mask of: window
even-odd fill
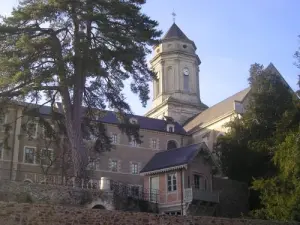
[[[138,163],[131,163],[131,173],[134,174],[138,174],[139,170],[138,172],[138,166],[139,168]]]
[[[53,160],[53,150],[51,149],[41,149],[40,154],[40,161],[41,165],[51,165]]]
[[[35,163],[35,148],[33,147],[25,147],[24,150],[24,161],[25,163],[29,163],[31,164]]]
[[[176,141],[172,140],[170,140],[169,142],[168,140],[167,146],[167,150],[173,149],[177,148],[177,144]]]
[[[135,139],[133,137],[130,143],[132,145],[130,146],[136,147],[140,146],[139,145]]]
[[[0,116],[0,125],[4,125],[5,124],[6,116],[6,115],[1,113]]]
[[[90,157],[88,157],[88,160],[89,162],[87,166],[87,170],[95,170],[95,161]]]
[[[177,190],[177,186],[176,179],[177,181],[176,177],[176,173],[171,173],[173,174],[168,174],[167,178],[168,192],[176,191]]]
[[[112,134],[111,138],[112,144],[117,144],[118,138],[117,134]]]
[[[154,149],[158,149],[158,139],[151,139],[151,148]]]
[[[173,133],[175,129],[174,128],[174,124],[167,124],[167,130],[168,132],[172,132]]]
[[[189,76],[188,75],[184,75],[183,77],[184,81],[183,80],[184,86],[184,91],[189,92]]]
[[[0,143],[0,159],[3,159],[3,151],[4,151],[3,147],[4,147],[3,143]]]
[[[55,127],[53,124],[51,125],[49,126],[51,127],[46,127],[45,124],[42,128],[42,136],[45,138],[49,138],[49,139],[54,137]]]
[[[203,176],[199,175],[196,175],[195,173],[194,178],[194,186],[196,189],[205,190],[207,189],[207,184],[206,180]]]
[[[4,131],[5,130],[5,126],[4,126],[6,122],[6,114],[0,114],[0,131]]]
[[[138,122],[136,118],[130,118],[129,122],[132,124],[138,124]]]
[[[111,164],[110,167],[111,171],[116,172],[118,171],[118,161],[116,160],[111,160]]]
[[[27,132],[28,136],[32,137],[36,137],[37,133],[37,123],[34,121],[28,121],[26,126],[27,130]]]

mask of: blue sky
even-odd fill
[[[294,90],[298,89],[297,82],[299,71],[293,64],[294,63],[293,54],[297,50],[299,42],[297,37],[300,33],[300,28],[299,24],[300,18],[300,0],[294,0],[183,0],[148,0],[143,10],[148,15],[159,22],[159,28],[166,32],[172,24],[172,14],[173,8],[176,13],[176,23],[190,39],[194,41],[197,47],[197,52],[202,62],[200,66],[200,88],[201,100],[206,104],[211,106],[237,92],[248,86],[247,85],[248,71],[251,64],[255,62],[267,65],[270,61],[276,66],[286,80]],[[151,99],[148,103],[147,107],[143,108],[137,96],[133,95],[127,86],[125,93],[134,113],[141,115],[145,113],[151,106]],[[17,5],[17,0],[0,0],[1,7],[0,14],[8,14],[11,10],[13,5]],[[150,98],[152,99],[152,92]]]

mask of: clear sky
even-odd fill
[[[247,87],[248,72],[250,65],[255,62],[266,65],[272,62],[294,90],[298,89],[297,85],[299,70],[292,64],[294,63],[293,54],[297,50],[299,42],[297,37],[300,33],[300,28],[299,24],[300,18],[300,0],[148,0],[143,10],[148,15],[159,22],[159,28],[166,32],[172,24],[172,18],[171,14],[174,8],[176,15],[176,23],[190,39],[194,41],[197,47],[197,52],[202,62],[200,66],[200,88],[201,100],[206,104],[211,106],[237,92]],[[126,88],[125,93],[134,113],[141,115],[145,113],[151,106],[151,99],[146,108],[143,108],[138,99],[138,97],[131,94],[129,88]],[[18,0],[0,0],[0,14],[9,14],[13,5],[17,4]]]

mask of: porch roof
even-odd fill
[[[157,171],[158,172],[162,172],[169,169],[176,168],[181,168],[181,167],[190,163],[198,153],[201,149],[203,149],[207,148],[206,144],[203,142],[201,143],[195,144],[187,146],[169,150],[162,151],[155,154],[140,172],[141,174],[145,174],[151,172]]]

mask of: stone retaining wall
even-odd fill
[[[113,210],[153,212],[157,212],[157,205],[149,202],[124,196],[120,196],[116,195],[110,191],[106,191],[89,189],[84,189],[65,186],[42,184],[18,182],[0,180],[0,201],[7,202],[30,203],[42,203],[58,205],[83,206],[89,208],[91,208],[97,205],[103,207],[108,210]]]
[[[272,221],[253,220],[235,219],[230,219],[210,217],[196,217],[174,216],[161,215],[145,213],[139,213],[103,210],[97,209],[89,209],[85,208],[40,204],[18,203],[12,203],[0,202],[0,221],[5,222],[5,225],[26,225],[30,224],[39,225],[281,225],[285,224],[290,225],[300,225],[296,223],[283,223]]]

